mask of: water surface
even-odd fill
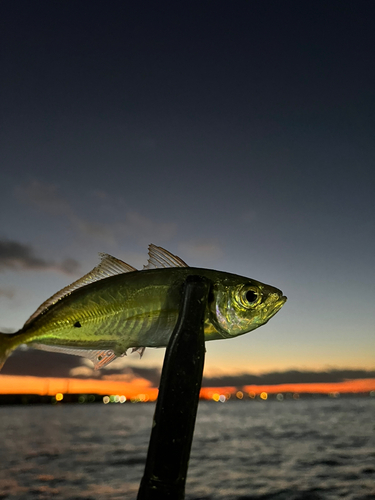
[[[311,500],[332,499],[369,500],[375,498],[375,398],[353,398],[316,399],[276,402],[230,401],[226,403],[200,402],[186,491],[186,500],[266,500]],[[143,472],[154,408],[153,404],[30,406],[0,406],[1,469],[0,474],[0,499],[19,500],[56,498],[66,500],[128,499],[135,500]]]

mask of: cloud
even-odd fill
[[[2,375],[23,375],[43,377],[69,377],[70,371],[80,365],[81,361],[79,357],[69,355],[39,351],[35,349],[26,349],[24,350],[18,349],[7,360],[1,372]]]
[[[103,378],[107,379],[118,380],[117,376],[123,376],[125,371],[125,376],[129,378],[129,377],[145,379],[149,381],[154,388],[159,386],[161,372],[159,368],[153,367],[149,368],[145,367],[132,365],[131,367],[129,366],[121,370],[121,375],[119,375],[118,371],[113,370],[113,371],[109,368],[103,371]]]
[[[63,217],[65,221],[69,221],[73,228],[80,232],[87,234],[106,238],[110,237],[110,233],[105,225],[100,223],[87,221],[76,213],[68,200],[61,195],[57,186],[53,184],[46,183],[35,180],[29,183],[17,187],[15,191],[16,196],[20,201],[36,208],[48,215]]]
[[[317,372],[309,371],[301,371],[293,370],[282,372],[273,372],[257,375],[247,373],[232,376],[227,375],[216,377],[204,377],[203,381],[203,385],[209,387],[215,387],[230,386],[241,387],[245,385],[268,385],[283,384],[306,383],[329,383],[342,382],[346,380],[362,379],[367,378],[375,378],[375,371],[343,369],[344,370],[334,370]]]
[[[57,186],[52,184],[44,183],[34,180],[29,183],[17,187],[15,193],[18,199],[43,211],[52,215],[65,215],[73,214],[72,208],[66,199],[65,199],[59,194]]]
[[[109,214],[105,224],[97,221],[88,219],[77,213],[72,205],[59,191],[58,186],[34,180],[28,184],[16,187],[16,195],[19,200],[40,210],[46,214],[56,217],[63,217],[65,222],[69,222],[72,229],[79,234],[91,238],[98,238],[110,244],[114,244],[127,239],[143,244],[168,240],[176,231],[177,227],[175,223],[161,222],[146,216],[135,210],[125,210],[124,200],[120,198],[115,198],[104,191],[95,191],[91,193],[95,201],[95,209],[104,208],[106,213],[113,214],[113,220]],[[118,220],[118,213],[123,214],[122,218]]]
[[[19,349],[14,352],[4,365],[1,374],[8,375],[24,375],[44,377],[91,378],[110,380],[122,380],[128,382],[135,381],[140,379],[149,381],[153,387],[158,387],[161,373],[159,367],[143,367],[141,363],[116,369],[110,366],[100,371],[94,370],[93,365],[85,359],[69,355],[42,351],[27,348],[23,350]],[[304,371],[292,370],[281,372],[272,372],[259,375],[248,373],[240,375],[226,375],[218,377],[210,377],[204,376],[202,387],[225,387],[229,386],[240,387],[248,385],[266,385],[308,383],[332,383],[360,379],[375,378],[375,370],[336,369],[325,371]]]
[[[68,376],[74,378],[95,378],[99,376],[101,372],[94,370],[93,366],[92,368],[88,366],[84,365],[81,366],[76,366],[70,369],[69,372]]]
[[[128,382],[135,380],[145,379],[150,382],[153,387],[157,387],[160,379],[160,372],[159,368],[153,368],[129,366],[119,369],[112,369],[111,366],[102,370],[94,370],[93,364],[89,360],[72,355],[48,352],[26,347],[23,349],[18,349],[12,353],[6,362],[1,372],[2,375],[16,375],[46,377],[79,378],[95,378],[105,380],[120,380]]]
[[[13,289],[9,288],[0,288],[0,297],[3,297],[9,299],[13,299],[15,295],[15,293]]]
[[[73,274],[79,269],[79,263],[73,259],[67,259],[57,263],[37,256],[32,246],[10,240],[0,240],[0,270],[11,269],[21,269],[30,270],[37,269],[52,270],[64,273],[65,274]]]
[[[62,272],[68,274],[74,274],[78,271],[80,266],[78,262],[75,259],[69,258],[65,259],[60,263],[58,264],[53,264],[52,270],[53,269],[54,269]]]
[[[138,234],[144,240],[145,237],[153,239],[157,238],[161,240],[169,239],[173,235],[176,230],[176,224],[171,223],[159,222],[145,216],[136,211],[128,211],[126,214],[124,223],[122,226],[124,230],[127,230],[134,234]]]

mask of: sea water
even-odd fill
[[[229,401],[225,403],[200,402],[186,488],[186,500],[258,500],[262,499],[305,500],[337,499],[364,500],[375,499],[375,398],[357,397],[332,399],[328,398],[282,401]],[[115,500],[135,500],[143,472],[155,404],[125,404],[0,406],[0,499],[14,500],[18,499]]]

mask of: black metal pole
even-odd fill
[[[205,353],[204,334],[204,317],[210,285],[210,281],[200,276],[189,276],[185,282],[182,303],[178,321],[167,347],[163,367],[159,389],[159,394],[156,406],[144,474],[136,500],[183,500],[185,496],[185,484],[201,385]]]

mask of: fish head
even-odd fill
[[[232,275],[214,283],[212,289],[210,305],[210,320],[218,332],[222,337],[229,338],[247,333],[267,323],[283,306],[287,299],[279,289],[253,280]]]

